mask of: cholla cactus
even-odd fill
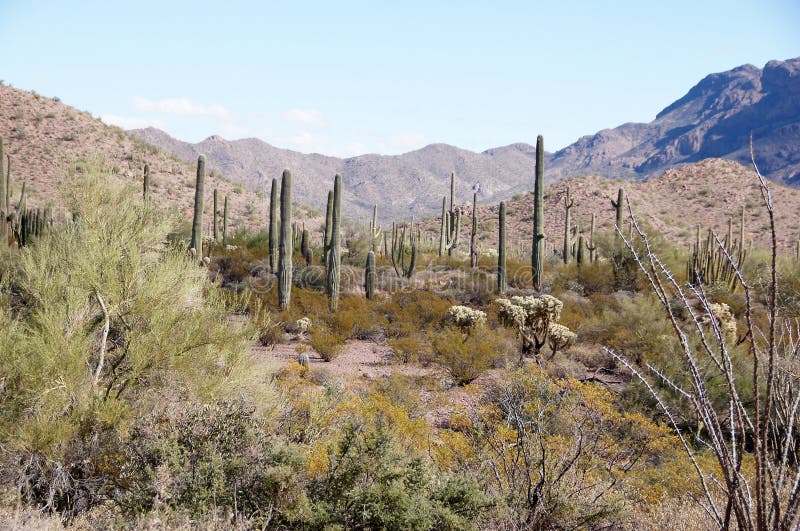
[[[711,303],[709,306],[714,318],[719,325],[720,331],[725,339],[736,339],[737,335],[737,325],[736,320],[727,304],[723,303]],[[711,315],[707,314],[700,321],[710,326],[711,322]]]
[[[485,322],[486,320],[486,314],[482,311],[473,309],[466,306],[456,305],[449,308],[446,315],[446,320],[451,323],[459,327],[464,331],[468,331],[474,327]]]
[[[532,296],[515,296],[508,299],[501,298],[496,301],[500,307],[499,316],[508,326],[515,326],[523,342],[523,354],[532,350],[537,356],[541,349],[548,341],[554,325],[558,325],[563,304],[559,299],[550,295],[542,295],[538,297]],[[561,343],[556,339],[556,348],[553,352],[566,346],[557,346]],[[562,332],[558,328],[557,333]]]
[[[557,351],[570,347],[577,340],[577,335],[564,325],[555,323],[550,325],[548,336],[548,343],[554,356]]]
[[[306,317],[302,317],[296,321],[295,325],[296,331],[303,333],[308,332],[312,326],[312,322],[310,318]]]

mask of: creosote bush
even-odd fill
[[[137,411],[157,411],[169,402],[150,402],[146,397],[179,389],[196,402],[210,401],[245,388],[242,360],[250,328],[228,322],[229,311],[204,270],[189,259],[183,247],[170,247],[166,242],[176,223],[174,215],[141,203],[139,187],[121,185],[100,166],[84,168],[85,176],[70,176],[65,199],[76,220],[53,228],[21,251],[15,260],[2,266],[0,290],[0,321],[3,331],[0,341],[0,372],[4,381],[0,403],[0,437],[3,442],[2,477],[18,486],[24,500],[72,516],[116,495],[119,454],[137,425]]]

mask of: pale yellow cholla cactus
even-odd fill
[[[446,315],[446,320],[466,331],[486,321],[486,314],[482,311],[470,308],[466,306],[457,305],[449,308]]]
[[[737,325],[736,320],[729,307],[726,303],[711,303],[709,306],[712,314],[719,324],[720,331],[725,339],[730,340],[735,340],[737,336]],[[710,317],[707,313],[702,319],[702,323],[710,325]]]
[[[577,339],[577,335],[564,325],[558,324],[551,324],[549,329],[548,338],[548,343],[551,349],[553,356],[559,350],[565,349],[571,346]]]
[[[307,317],[302,317],[296,321],[295,326],[296,330],[301,333],[308,332],[312,325],[311,319]]]
[[[543,346],[549,342],[554,355],[557,350],[565,348],[572,344],[576,339],[576,335],[563,325],[557,324],[564,304],[554,296],[544,294],[538,297],[532,296],[514,296],[509,299],[501,298],[495,302],[500,306],[499,315],[507,325],[516,327],[523,341],[523,353],[533,350],[534,354],[538,354]],[[550,337],[555,329],[555,337]]]

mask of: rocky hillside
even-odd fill
[[[101,161],[122,177],[141,183],[143,164],[148,163],[151,170],[152,196],[155,201],[176,206],[189,220],[193,206],[195,178],[195,165],[149,144],[117,127],[107,126],[87,112],[80,111],[51,98],[0,84],[0,136],[3,140],[5,154],[10,156],[13,198],[18,198],[23,181],[27,182],[28,205],[34,207],[61,206],[60,186],[67,186],[68,166],[77,161]],[[206,213],[212,212],[212,189],[219,188],[220,197],[229,196],[229,226],[266,226],[269,199],[235,182],[223,179],[212,160],[206,167],[210,173],[206,182]],[[310,213],[306,208],[299,212],[301,218],[310,218]]]
[[[434,144],[399,156],[365,155],[343,159],[316,154],[306,154],[274,147],[258,139],[226,140],[218,136],[212,136],[196,144],[182,142],[155,128],[131,131],[138,137],[188,161],[203,153],[227,176],[257,190],[268,190],[271,179],[280,175],[284,167],[293,169],[295,193],[310,205],[319,208],[323,207],[335,173],[343,175],[343,208],[357,216],[369,215],[374,204],[380,204],[380,214],[383,219],[408,218],[435,212],[444,194],[448,192],[449,175],[453,170],[466,186],[463,196],[464,201],[476,190],[483,201],[495,201],[529,189],[532,159],[529,153],[530,146],[524,145],[477,153],[443,144]]]
[[[749,160],[749,136],[752,130],[758,159],[763,173],[774,180],[800,186],[800,58],[784,61],[771,61],[762,69],[749,65],[707,76],[680,99],[668,106],[649,124],[629,123],[582,138],[568,147],[546,157],[546,182],[578,175],[598,175],[606,177],[645,180],[662,174],[666,169],[711,157],[725,158],[745,163]],[[256,139],[228,141],[215,135],[197,144],[183,143],[154,128],[132,131],[141,138],[187,161],[204,152],[226,176],[258,190],[265,190],[269,181],[285,167],[293,168],[297,193],[313,206],[321,208],[334,173],[342,173],[345,185],[344,204],[349,211],[366,216],[373,203],[381,204],[383,219],[405,218],[434,213],[447,190],[449,173],[454,170],[464,186],[461,199],[467,201],[474,189],[482,202],[495,202],[531,188],[535,149],[530,144],[518,143],[477,153],[444,144],[436,144],[398,156],[365,155],[344,159],[280,149]]]
[[[694,238],[697,225],[724,235],[727,230],[728,219],[732,217],[737,235],[742,205],[746,207],[746,239],[758,246],[768,246],[768,217],[762,205],[757,179],[751,168],[732,161],[720,159],[707,159],[698,163],[687,164],[667,171],[660,176],[644,182],[628,182],[595,176],[564,179],[545,187],[545,235],[550,248],[560,248],[563,238],[564,216],[563,199],[568,185],[574,201],[572,224],[580,224],[587,236],[591,215],[595,213],[597,231],[613,230],[615,212],[609,201],[616,198],[619,187],[623,187],[632,204],[636,218],[680,245],[688,245]],[[771,183],[780,247],[793,253],[800,234],[800,191],[778,183]],[[528,193],[513,198],[507,202],[508,243],[513,247],[529,253],[532,230],[533,195]],[[479,205],[478,210],[481,244],[485,248],[496,248],[498,205]],[[462,223],[460,251],[468,251],[471,206],[464,206],[466,221]],[[438,239],[439,223],[438,218],[424,222],[423,226],[429,237]]]
[[[749,138],[752,132],[759,167],[768,178],[792,185],[800,185],[800,57],[785,61],[769,61],[762,70],[750,64],[725,72],[712,74],[703,79],[684,96],[664,109],[648,124],[629,123],[582,138],[570,146],[554,154],[550,167],[561,176],[588,174],[637,179],[649,178],[681,163],[694,162],[711,157],[719,157],[745,163],[749,161]]]

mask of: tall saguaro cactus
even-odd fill
[[[621,231],[623,226],[624,192],[623,188],[619,188],[618,192],[617,201],[611,200],[611,205],[616,211],[616,225],[617,229]]]
[[[273,178],[271,183],[268,232],[270,269],[271,273],[276,274],[277,270],[279,242],[278,239],[278,222],[277,218],[278,214],[277,210],[278,208],[277,179]]]
[[[340,284],[341,244],[340,230],[341,220],[341,197],[342,179],[341,175],[336,174],[334,179],[333,200],[333,205],[331,219],[331,232],[330,247],[327,268],[327,288],[329,300],[329,308],[331,312],[337,311],[339,298]]]
[[[376,204],[373,208],[373,213],[371,222],[370,227],[370,231],[371,249],[374,253],[376,251],[382,231],[382,227],[377,224],[377,215],[378,205]]]
[[[506,289],[506,207],[505,202],[500,202],[499,211],[499,223],[498,246],[498,272],[497,285],[498,291],[501,295],[505,293]]]
[[[6,198],[6,190],[5,192],[6,180],[3,165],[4,160],[3,153],[3,144],[2,137],[0,137],[0,226],[0,235],[3,239],[3,244],[5,244],[7,240],[7,226],[6,217],[9,213]]]
[[[323,236],[323,263],[327,266],[331,242],[332,226],[332,220],[334,204],[334,198],[333,191],[329,191],[328,193],[326,205],[326,215],[325,228]]]
[[[478,264],[477,237],[477,194],[475,191],[473,194],[472,219],[470,246],[470,262],[472,268],[477,268]]]
[[[564,239],[563,246],[563,260],[564,264],[568,264],[572,253],[571,216],[571,210],[574,205],[574,200],[571,196],[569,185],[566,191],[566,195],[564,199],[565,211]]]
[[[543,205],[544,171],[544,158],[543,135],[537,136],[534,193],[533,234],[531,260],[532,270],[532,282],[533,286],[536,290],[540,290],[543,270],[544,258]]]
[[[200,155],[197,162],[196,183],[195,189],[194,208],[192,231],[190,249],[194,249],[194,254],[197,259],[201,261],[203,257],[202,246],[202,238],[203,240],[202,228],[204,201],[205,158],[205,155]]]
[[[307,266],[311,265],[313,260],[313,256],[312,251],[310,247],[310,234],[308,230],[304,226],[302,230],[301,243],[301,253],[305,261]]]
[[[8,207],[6,197],[5,185],[6,183],[3,166],[4,162],[4,158],[3,141],[1,136],[0,138],[0,211],[4,211],[7,215],[8,211]]]
[[[589,262],[593,264],[596,260],[596,251],[597,247],[594,241],[595,221],[595,215],[596,214],[592,213],[591,218],[590,231],[589,236],[589,240],[586,247],[588,251],[589,255]]]
[[[228,198],[226,194],[223,203],[223,209],[222,232],[222,240],[223,244],[226,243],[227,236],[228,216]]]
[[[217,242],[219,241],[218,224],[217,220],[218,218],[218,192],[217,188],[214,188],[213,193],[213,201],[212,224],[212,229],[213,239]]]
[[[585,243],[583,234],[579,232],[577,239],[577,248],[575,252],[576,262],[580,267],[584,262],[584,253]]]
[[[5,180],[6,185],[5,188],[5,210],[7,215],[10,215],[11,201],[11,158],[9,154],[7,154],[6,157],[7,162]],[[0,167],[2,164],[2,158],[0,158]]]
[[[441,223],[440,234],[439,249],[438,254],[440,257],[443,256],[447,245],[447,219],[448,213],[446,209],[446,197],[443,196],[442,201],[442,208]]]
[[[291,172],[285,168],[282,177],[280,200],[280,234],[278,264],[278,296],[279,306],[282,311],[288,310],[290,306],[292,279],[292,252],[293,248],[292,233]]]
[[[376,281],[375,251],[370,251],[367,256],[365,267],[365,294],[367,299],[372,300],[374,297],[374,292]]]
[[[143,203],[149,203],[150,179],[150,171],[149,164],[145,163],[143,171]],[[2,154],[0,149],[0,158]],[[2,170],[0,170],[0,175],[2,174]]]

